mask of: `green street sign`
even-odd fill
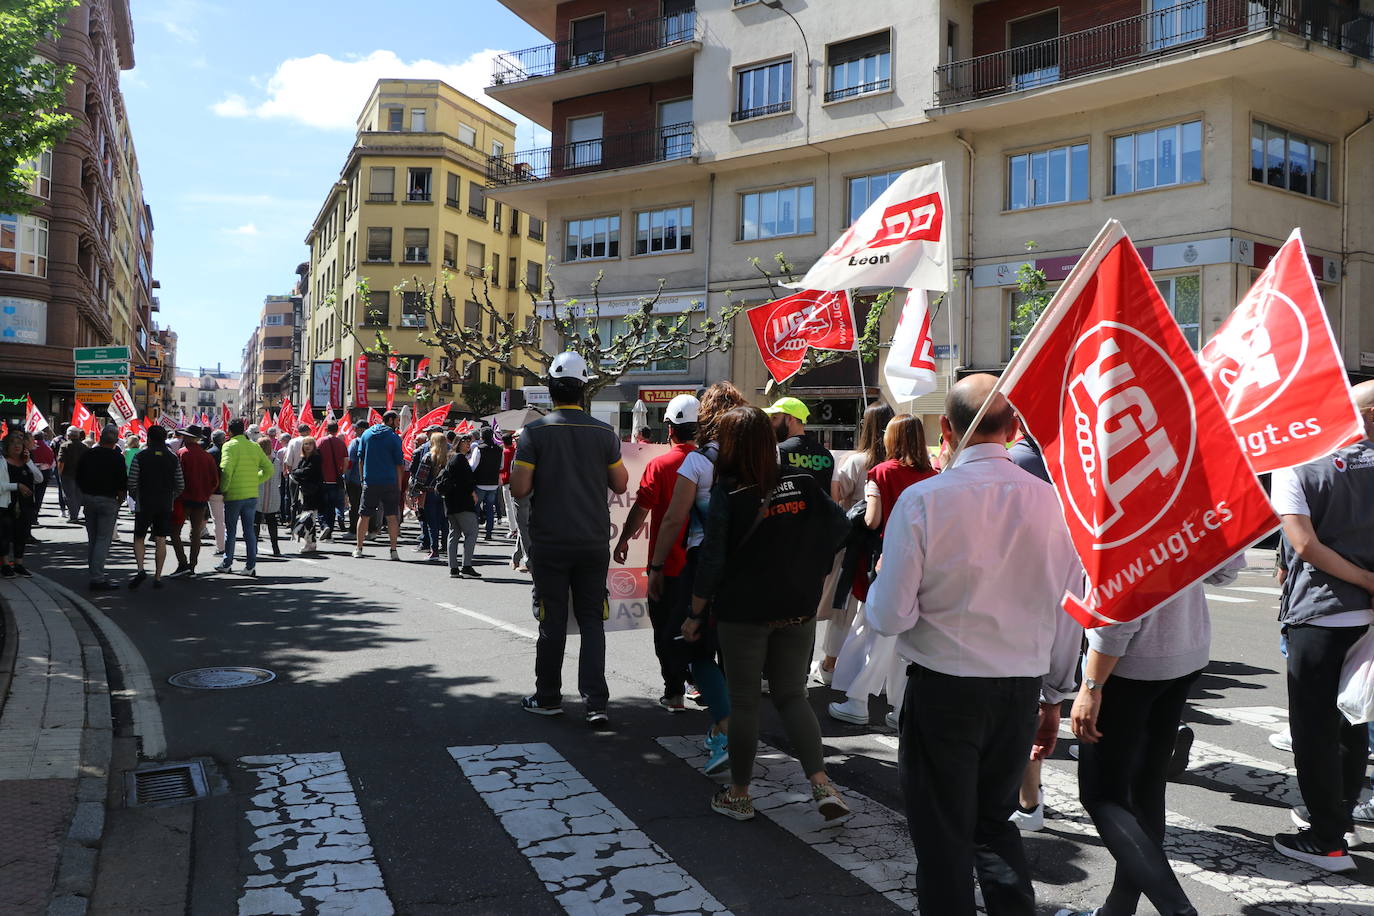
[[[75,375],[79,378],[128,378],[130,370],[130,365],[127,361],[117,360],[110,361],[84,361],[75,363]]]
[[[110,346],[108,347],[94,347],[74,348],[74,360],[79,363],[84,362],[123,361],[128,362],[131,358],[131,352],[129,346]]]

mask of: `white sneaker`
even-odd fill
[[[1069,756],[1078,761],[1080,753],[1080,744],[1071,744],[1068,749]]]
[[[825,686],[830,686],[833,681],[833,669],[827,670],[823,668],[823,661],[818,660],[813,663],[810,673],[810,679]]]
[[[352,557],[357,558],[363,558],[366,556],[363,551],[362,547],[356,547],[352,552]]]
[[[1026,812],[1017,807],[1010,816],[1008,820],[1023,832],[1036,832],[1044,829],[1044,813],[1043,804],[1038,804],[1032,811]]]
[[[842,703],[830,703],[827,708],[830,716],[840,721],[851,724],[865,726],[869,724],[868,705],[868,697],[857,699],[848,699]]]
[[[1277,733],[1273,733],[1268,736],[1269,743],[1274,747],[1291,753],[1293,749],[1292,744],[1291,730],[1286,728],[1282,731]]]
[[[899,719],[897,713],[894,711],[889,711],[885,716],[884,721],[887,726],[895,730],[899,730]]]

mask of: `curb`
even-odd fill
[[[0,713],[2,713],[7,699],[15,665],[17,650],[17,630],[12,613],[7,603],[0,603]]]

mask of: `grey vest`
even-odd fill
[[[1317,540],[1362,569],[1374,569],[1374,443],[1365,439],[1294,470],[1308,504]],[[1298,625],[1341,612],[1368,609],[1371,605],[1371,594],[1363,589],[1322,572],[1299,558],[1288,549],[1285,553],[1290,565],[1280,601],[1280,621],[1287,625]]]

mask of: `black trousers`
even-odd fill
[[[266,522],[274,555],[281,555],[278,541],[279,534],[278,527],[278,513],[268,513],[256,512],[254,520],[254,538],[259,537],[262,524]]]
[[[1200,671],[1174,680],[1146,681],[1113,676],[1104,684],[1097,725],[1103,736],[1098,744],[1081,743],[1078,772],[1081,800],[1117,865],[1113,884],[1101,916],[1133,916],[1143,893],[1158,912],[1167,916],[1197,916],[1164,853],[1166,773],[1173,752],[1179,720],[1190,689]]]
[[[1367,630],[1367,626],[1331,628],[1303,625],[1287,627],[1287,676],[1290,726],[1298,785],[1309,814],[1314,838],[1332,848],[1343,844],[1343,833],[1353,830],[1352,811],[1361,790],[1368,754],[1368,732],[1365,725],[1350,725],[1336,707],[1341,671],[1346,652]]]
[[[661,600],[648,599],[647,606],[653,632],[654,647],[660,666],[666,697],[679,697],[683,695],[685,684],[690,679],[689,664],[689,654],[684,640],[680,639],[682,625],[685,619],[684,605],[678,594],[692,581],[687,576],[666,577],[664,591]]]
[[[536,698],[543,706],[561,703],[563,666],[569,612],[575,616],[580,634],[578,688],[589,710],[605,709],[610,694],[605,676],[605,648],[604,615],[607,600],[606,583],[611,553],[607,544],[579,550],[542,547],[536,543],[531,550],[531,572],[541,612],[536,651]]]
[[[1035,916],[1034,894],[1018,828],[1008,820],[1016,805],[1037,723],[1040,678],[976,678],[947,676],[913,664],[908,669],[909,679],[901,714],[899,766],[909,824],[917,860],[917,889],[920,912],[944,916],[973,916],[975,870],[989,916]]]

